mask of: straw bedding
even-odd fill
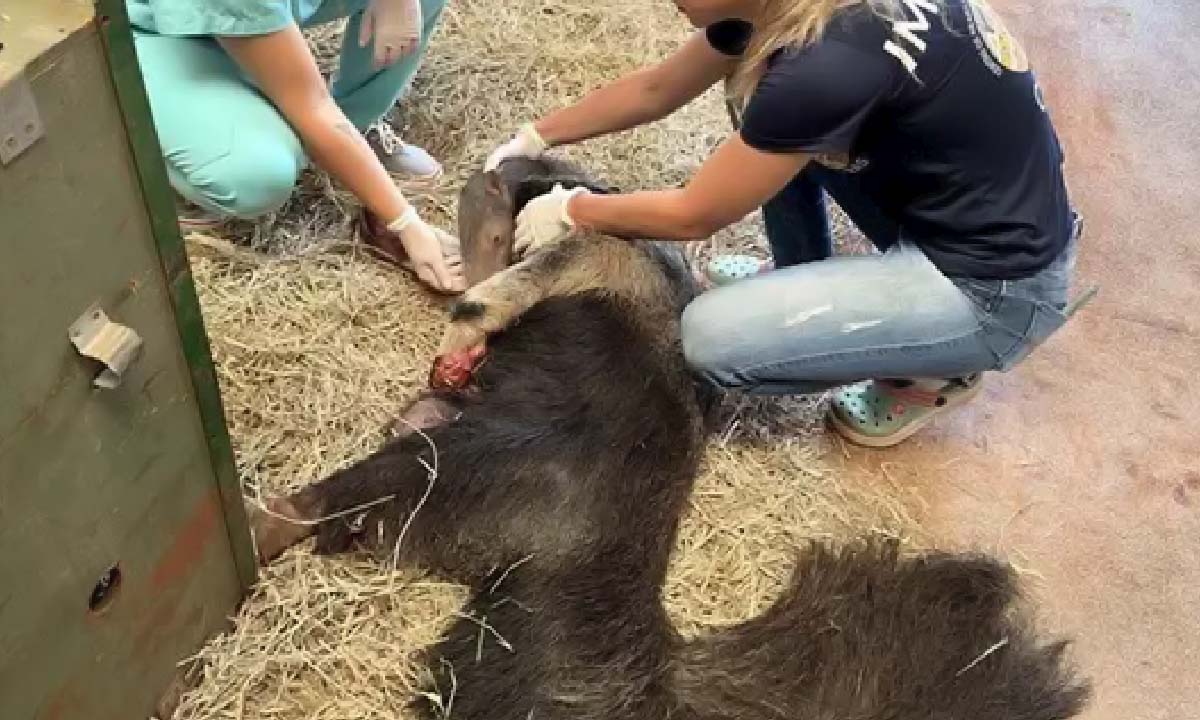
[[[255,225],[231,228],[220,237],[191,236],[188,247],[215,355],[240,470],[250,501],[305,485],[370,452],[384,439],[386,426],[422,386],[444,317],[441,301],[349,239],[353,201],[314,173],[280,214]],[[190,684],[174,715],[181,719],[252,718],[331,720],[403,717],[422,670],[411,662],[416,651],[434,640],[466,592],[415,572],[390,573],[362,557],[318,558],[303,545],[263,572],[260,584],[235,617],[230,632],[213,640],[190,664]],[[587,89],[670,52],[687,30],[670,3],[655,0],[452,0],[433,48],[396,120],[406,138],[430,149],[446,166],[446,177],[433,189],[411,193],[429,220],[452,228],[455,196],[462,179],[478,167],[487,151],[527,118],[578,97]],[[725,404],[725,431],[713,441],[682,533],[666,593],[670,611],[682,630],[736,621],[765,608],[788,573],[791,549],[804,539],[876,531],[911,539],[919,533],[898,490],[833,473],[824,465],[819,399],[755,400],[732,398]],[[621,188],[667,186],[681,182],[728,132],[728,119],[716,90],[665,122],[573,150],[569,153]],[[696,249],[700,257],[727,247],[762,254],[760,222],[751,218]],[[336,48],[337,27],[310,32],[310,41],[324,58]],[[859,243],[843,221],[837,225],[841,242]]]

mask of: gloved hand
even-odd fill
[[[420,280],[437,290],[454,293],[463,291],[467,286],[463,272],[459,240],[447,233],[424,222],[411,206],[402,216],[388,225],[387,229],[400,237],[410,267]]]
[[[390,65],[404,56],[417,50],[422,36],[423,17],[420,0],[371,0],[362,17],[358,42],[363,48],[374,39],[373,58],[376,71]]]
[[[516,157],[524,157],[532,159],[538,158],[547,150],[549,146],[530,122],[521,127],[512,139],[495,149],[488,157],[484,166],[484,171],[492,171],[505,159]]]
[[[573,235],[577,229],[576,224],[567,211],[567,203],[572,197],[589,192],[584,187],[578,187],[568,190],[556,184],[550,192],[530,200],[518,216],[515,236],[514,251],[518,256],[523,256],[540,248],[567,238]]]

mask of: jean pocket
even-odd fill
[[[985,342],[997,357],[996,370],[1008,371],[1028,357],[1031,353],[1064,325],[1068,318],[1064,312],[1048,302],[1011,295],[1001,294],[992,310],[983,320]]]
[[[972,303],[977,315],[985,316],[992,314],[1001,299],[1004,291],[1005,285],[1004,281],[998,280],[981,280],[969,278],[953,279],[954,283]]]

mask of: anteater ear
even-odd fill
[[[507,189],[499,172],[492,170],[484,173],[485,183],[485,191],[488,195],[499,198],[508,198],[509,194]]]
[[[515,196],[515,206],[518,213],[533,198],[550,192],[557,184],[567,189],[578,187],[583,187],[594,193],[601,194],[613,194],[619,191],[615,188],[597,184],[575,176],[531,175],[521,180],[516,187]]]

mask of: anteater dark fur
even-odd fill
[[[452,716],[468,720],[526,720],[531,717],[555,720],[737,720],[1049,720],[1075,717],[1087,701],[1088,685],[1076,679],[1063,658],[1065,642],[1041,643],[1021,602],[1012,570],[986,556],[938,553],[902,558],[895,543],[871,540],[837,545],[815,544],[799,552],[792,578],[772,607],[750,621],[683,640],[667,619],[657,590],[640,581],[631,547],[616,545],[593,563],[546,575],[517,569],[477,593],[441,643],[426,653],[444,704],[453,702]]]
[[[1064,720],[1078,713],[1089,693],[1063,659],[1065,643],[1037,640],[1010,568],[986,556],[936,553],[904,558],[894,544],[875,541],[809,547],[799,552],[793,577],[771,609],[744,623],[685,640],[676,633],[662,606],[661,589],[682,513],[697,472],[711,390],[691,380],[679,352],[678,314],[696,292],[685,263],[669,248],[596,236],[564,242],[500,272],[482,265],[511,259],[512,219],[522,202],[558,181],[592,184],[583,174],[552,161],[519,161],[472,179],[464,190],[460,229],[470,272],[473,246],[477,276],[448,329],[443,352],[488,341],[487,358],[467,390],[430,393],[405,414],[426,436],[408,433],[368,458],[290,498],[270,502],[273,512],[296,518],[339,516],[316,524],[318,552],[342,552],[358,540],[389,556],[403,528],[398,558],[472,585],[475,593],[440,643],[425,652],[440,705],[418,701],[423,713],[472,720],[751,720]],[[254,525],[261,555],[267,560],[314,529],[259,514]],[[345,517],[338,515],[381,498],[388,501]]]
[[[330,517],[388,496],[389,502],[314,526],[294,525],[266,515],[255,524],[260,553],[265,560],[316,529],[319,551],[345,550],[356,537],[389,554],[402,527],[405,559],[474,583],[492,570],[531,556],[530,565],[546,571],[588,560],[596,545],[615,535],[669,548],[701,455],[705,412],[716,395],[687,372],[680,348],[678,317],[697,290],[681,254],[673,247],[603,238],[564,242],[486,278],[463,295],[445,334],[443,353],[488,341],[487,358],[466,390],[433,392],[410,410],[426,434],[400,437],[361,462],[271,507],[281,515],[305,518]],[[545,175],[532,176],[501,187],[490,181],[484,192],[502,205],[510,225],[515,211],[514,197],[548,181]],[[436,459],[430,446],[437,447],[437,475],[431,485],[426,478]]]

